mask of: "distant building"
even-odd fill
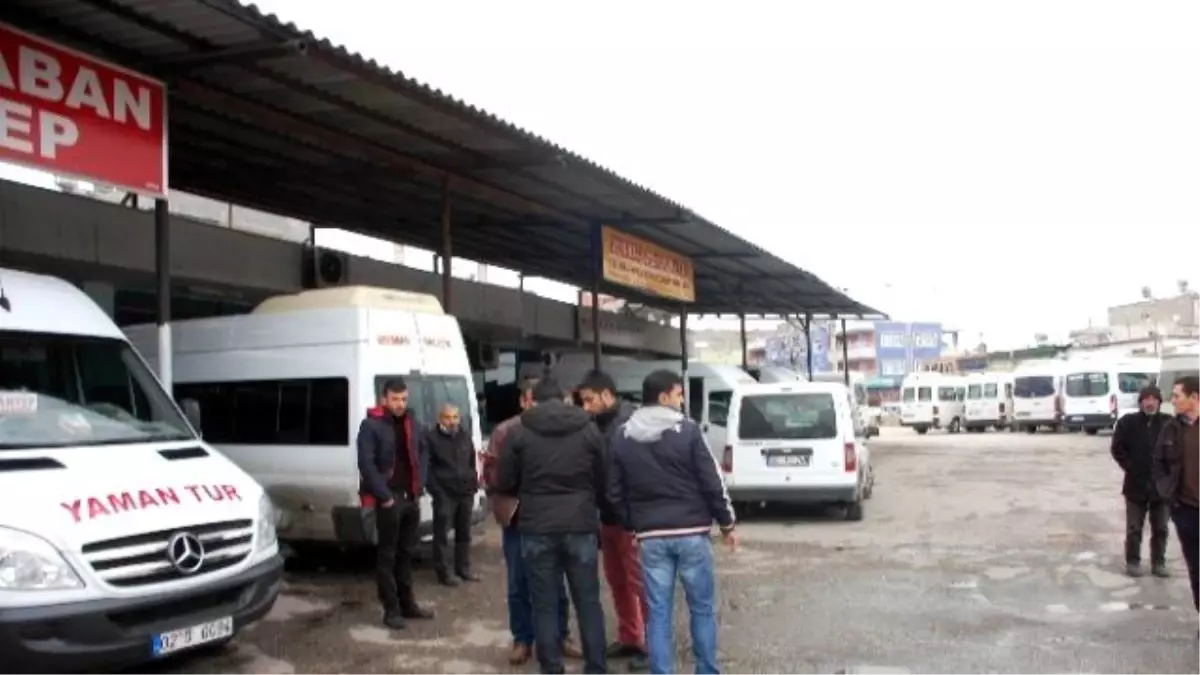
[[[906,374],[921,369],[924,364],[938,361],[951,351],[957,351],[957,331],[947,329],[937,322],[847,321],[845,337],[841,333],[840,324],[836,324],[832,337],[831,358],[835,368],[839,372],[847,369],[897,384]],[[843,363],[843,339],[845,344],[846,359]]]
[[[1128,356],[1161,354],[1165,348],[1200,340],[1200,293],[1188,289],[1187,283],[1180,281],[1178,294],[1168,298],[1152,298],[1148,289],[1143,289],[1144,300],[1107,308],[1107,325],[1089,327],[1072,331],[1069,335],[1073,352],[1106,352]]]

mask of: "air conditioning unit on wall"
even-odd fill
[[[348,281],[349,256],[345,253],[308,244],[304,246],[302,256],[302,284],[305,289],[312,289],[343,285]]]

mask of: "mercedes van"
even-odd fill
[[[282,573],[272,504],[252,478],[203,441],[111,319],[81,289],[55,278],[0,268],[0,656],[5,672],[99,671],[120,668],[232,638],[238,630],[267,613],[280,590]]]

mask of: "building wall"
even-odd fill
[[[1108,308],[1108,322],[1114,341],[1149,338],[1154,332],[1160,335],[1197,335],[1200,327],[1200,294],[1192,290],[1173,297],[1152,299]]]

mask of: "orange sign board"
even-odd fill
[[[604,225],[602,229],[603,278],[609,282],[637,289],[644,292],[662,297],[690,303],[695,301],[695,284],[693,263],[688,257],[675,253],[657,245]]]

